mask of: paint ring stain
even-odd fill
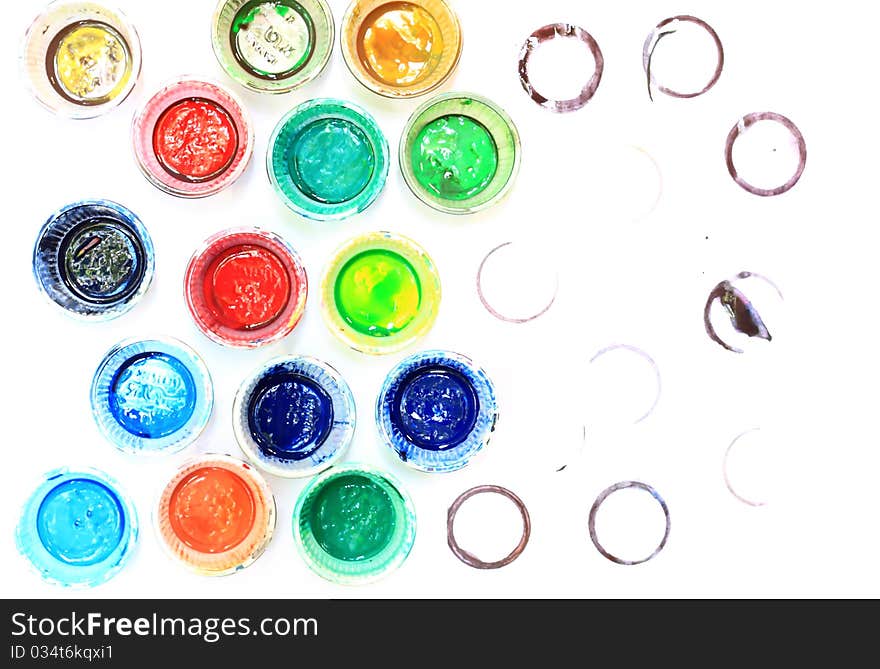
[[[603,557],[615,563],[629,566],[641,564],[649,561],[658,555],[667,543],[671,527],[671,522],[669,510],[665,501],[653,487],[644,483],[636,481],[625,481],[614,484],[601,492],[590,509],[588,521],[588,529],[591,540],[595,547]],[[618,491],[626,489],[633,489],[645,491],[654,498],[660,506],[665,517],[665,528],[663,536],[658,545],[647,557],[631,560],[621,558],[611,553],[604,548],[597,535],[596,528],[596,516],[601,506],[609,496]]]
[[[688,99],[700,96],[709,91],[719,81],[724,65],[724,50],[718,34],[706,21],[690,15],[678,15],[665,19],[658,23],[646,39],[643,49],[643,66],[646,74],[649,97],[653,100],[651,88],[653,84],[661,93],[675,98]],[[710,37],[714,43],[717,55],[715,68],[708,82],[700,89],[690,92],[680,92],[656,82],[651,67],[653,55],[661,39],[675,33],[680,23],[689,23],[703,29]]]
[[[752,112],[742,117],[733,127],[727,137],[725,148],[725,160],[731,178],[743,189],[755,195],[766,197],[779,195],[792,189],[799,181],[805,169],[807,155],[805,139],[797,126],[788,118],[775,112]],[[798,153],[798,163],[794,172],[786,182],[781,185],[771,188],[763,188],[751,184],[742,177],[736,167],[733,160],[734,145],[739,137],[745,133],[750,126],[763,121],[769,121],[777,123],[787,129],[796,145]]]
[[[530,98],[541,106],[554,112],[561,113],[575,111],[585,106],[595,94],[599,86],[604,70],[604,57],[598,44],[591,34],[582,28],[566,23],[556,23],[543,26],[532,33],[522,46],[518,64],[518,72],[521,85]],[[542,44],[555,39],[575,39],[585,44],[590,51],[595,65],[592,76],[576,97],[566,100],[555,100],[547,97],[539,92],[531,80],[529,69],[529,63],[535,51]]]

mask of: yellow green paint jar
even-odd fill
[[[337,251],[324,274],[321,291],[323,316],[328,328],[342,341],[356,350],[372,354],[384,354],[401,350],[427,333],[436,319],[441,297],[440,279],[432,260],[424,250],[410,239],[387,232],[373,232],[350,240]]]

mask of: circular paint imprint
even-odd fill
[[[110,386],[109,400],[111,413],[117,422],[129,433],[144,438],[160,438],[172,434],[186,425],[192,416],[196,406],[196,392],[194,380],[189,370],[179,359],[164,353],[150,352],[132,357],[121,366]]]
[[[367,71],[384,83],[399,87],[415,84],[430,74],[437,65],[444,46],[441,31],[434,16],[420,6],[406,2],[390,2],[375,9],[361,23],[357,43],[358,56]]]
[[[228,112],[218,103],[202,98],[190,98],[176,102],[165,110],[156,123],[153,134],[153,147],[156,157],[163,168],[176,178],[192,182],[200,182],[212,179],[227,169],[232,162],[238,149],[238,132]]]
[[[653,99],[652,87],[669,96],[684,99],[697,97],[709,91],[719,81],[724,65],[724,51],[718,35],[710,25],[701,19],[687,15],[680,15],[662,20],[648,36],[643,47],[643,65],[646,74],[649,98]]]
[[[95,303],[109,302],[123,299],[138,289],[144,270],[142,264],[143,250],[139,241],[125,228],[117,222],[107,219],[92,219],[70,232],[58,254],[64,259],[60,267],[62,280],[68,288],[84,300]]]
[[[281,0],[277,2],[266,2],[255,0],[244,4],[235,15],[230,28],[230,38],[234,59],[248,71],[259,77],[272,80],[286,78],[304,67],[313,54],[314,42],[314,27],[309,13],[298,3],[293,0]]]
[[[275,320],[287,305],[291,292],[291,280],[284,266],[275,254],[263,247],[249,244],[243,244],[229,248],[215,258],[205,272],[203,287],[206,301],[215,316],[224,326],[239,330],[248,330],[263,327]]]
[[[263,378],[254,390],[247,408],[248,427],[261,452],[266,455],[294,461],[305,459],[313,454],[327,439],[334,422],[333,402],[326,390],[311,379],[299,374],[281,371]]]
[[[390,542],[396,526],[396,512],[388,493],[372,479],[358,474],[343,474],[326,482],[316,494],[309,509],[307,519],[314,537],[323,550],[336,559],[347,561],[366,560],[380,553]]]
[[[482,260],[477,272],[477,291],[481,302],[489,313],[500,320],[512,323],[524,323],[534,320],[547,312],[554,303],[558,289],[558,274],[554,260],[545,252],[531,244],[506,242],[492,249]]]
[[[419,447],[431,450],[441,450],[454,447],[465,441],[474,429],[480,408],[474,387],[465,377],[453,369],[439,365],[417,368],[410,376],[402,381],[392,417],[407,439]]]
[[[431,121],[420,130],[413,145],[411,159],[414,176],[419,183],[432,194],[440,198],[459,201],[468,199],[484,191],[494,179],[498,165],[498,151],[491,133],[478,121],[466,115],[446,115]]]
[[[290,174],[297,186],[310,197],[326,204],[338,204],[352,199],[362,192],[372,178],[375,165],[375,158],[370,141],[364,132],[352,122],[338,118],[329,118],[316,121],[305,127],[295,138],[290,164]]]
[[[598,551],[607,559],[620,565],[637,565],[651,560],[664,548],[668,538],[671,525],[668,507],[657,491],[649,485],[635,481],[625,481],[613,485],[606,489],[598,496],[589,512],[588,527],[591,540]],[[596,525],[601,525],[601,533],[605,539],[600,543]],[[601,523],[596,519],[601,507]],[[625,494],[613,495],[620,492]]]
[[[801,177],[805,168],[807,155],[805,140],[799,129],[790,119],[774,112],[758,112],[748,114],[741,118],[731,130],[727,138],[725,149],[726,164],[733,180],[746,191],[759,196],[774,196],[786,192],[795,186]]]
[[[131,58],[127,43],[117,31],[110,26],[100,22],[86,21],[73,24],[59,34],[49,46],[47,57],[51,59],[49,78],[54,88],[64,97],[78,104],[93,105],[101,104],[114,98],[124,89],[131,75]]]
[[[208,466],[196,470],[181,481],[172,493],[169,503],[169,518],[173,532],[186,545],[199,552],[213,554],[226,552],[241,544],[251,532],[256,518],[255,502],[248,486],[242,478],[226,468]]]
[[[703,314],[704,326],[709,338],[727,350],[736,353],[743,353],[745,347],[754,348],[757,342],[770,342],[774,339],[768,324],[781,321],[779,310],[783,297],[777,286],[768,278],[751,272],[743,271],[732,278],[720,282],[711,291],[705,305]]]
[[[421,297],[421,288],[417,272],[406,258],[390,250],[376,249],[361,252],[348,261],[339,273],[335,285],[335,304],[344,321],[360,333],[375,337],[387,337],[404,329],[418,314]]]
[[[465,491],[449,507],[447,517],[447,542],[450,549],[457,558],[467,565],[479,569],[495,569],[508,565],[521,555],[529,541],[531,529],[530,517],[524,502],[513,492],[503,487],[495,485],[480,485]],[[471,542],[481,542],[488,537],[495,540],[502,530],[509,529],[514,532],[513,524],[520,521],[522,527],[520,537],[514,548],[507,555],[495,560],[487,561],[479,558],[467,549],[462,548],[455,533],[455,525],[465,525]],[[477,504],[464,505],[467,500],[482,494],[487,498],[484,502],[493,503],[499,498],[504,505],[504,498],[512,502],[517,512],[517,519],[507,518],[506,509],[492,509],[501,512],[497,518],[493,513],[492,527],[487,530],[485,526],[485,513],[478,516],[475,512],[478,507],[481,511],[486,508]],[[464,513],[459,513],[464,506]]]
[[[38,510],[36,519],[37,529],[41,543],[51,555],[60,561],[73,566],[84,567],[97,564],[105,560],[115,551],[122,539],[125,526],[125,513],[115,493],[97,481],[86,479],[71,479],[60,484],[47,493]]]

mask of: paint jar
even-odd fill
[[[197,249],[188,264],[184,280],[184,293],[188,308],[197,326],[208,338],[222,345],[244,348],[253,348],[275,342],[287,336],[300,321],[305,310],[308,288],[306,271],[298,254],[285,240],[275,234],[253,227],[225,230],[210,237]]]
[[[164,192],[181,197],[196,198],[214,194],[234,183],[245,170],[252,155],[254,139],[250,121],[237,97],[219,84],[190,77],[182,77],[166,85],[150,98],[134,117],[132,132],[135,157],[142,172],[149,182]]]
[[[134,454],[168,454],[178,452],[194,441],[207,425],[213,406],[213,389],[210,375],[200,356],[184,343],[169,337],[141,340],[130,339],[119,343],[107,353],[95,372],[91,388],[92,413],[101,432],[110,442],[122,451]]]
[[[187,461],[180,467],[162,491],[154,515],[154,521],[160,542],[171,557],[191,570],[204,575],[218,576],[233,573],[251,565],[264,551],[274,534],[276,507],[271,490],[266,482],[251,465],[229,455],[205,454]]]
[[[431,99],[415,111],[404,128],[399,145],[399,162],[407,187],[424,203],[437,210],[453,214],[468,214],[487,208],[501,199],[510,189],[519,167],[521,150],[518,132],[509,116],[499,107],[487,99],[472,94],[448,93]]]
[[[131,501],[120,490],[115,481],[102,472],[86,468],[77,469],[59,468],[46,474],[42,482],[24,505],[16,533],[16,544],[19,551],[45,580],[56,585],[82,587],[99,585],[112,577],[126,564],[134,549],[138,534],[137,515]]]
[[[321,577],[337,583],[353,585],[371,582],[398,568],[406,559],[414,543],[416,528],[415,510],[409,496],[394,478],[370,467],[348,464],[330,470],[310,482],[299,496],[293,515],[293,533],[298,550],[308,566]]]
[[[371,354],[386,354],[401,350],[426,334],[435,322],[441,298],[440,279],[432,260],[424,250],[409,238],[387,232],[373,232],[354,238],[338,249],[324,273],[321,289],[322,313],[327,327],[344,343],[358,351]]]
[[[137,31],[121,11],[92,2],[60,2],[52,2],[32,23],[25,35],[21,64],[27,84],[32,94],[41,105],[58,115],[76,119],[93,118],[109,111],[123,102],[135,87],[141,73],[141,47]]]
[[[242,383],[235,398],[233,408],[233,426],[236,439],[244,454],[263,471],[278,476],[291,478],[312,476],[332,466],[342,458],[353,437],[356,421],[355,401],[349,386],[336,369],[326,363],[310,357],[288,355],[278,357],[262,365]]]
[[[340,40],[342,53],[347,66],[358,82],[375,93],[392,98],[406,98],[425,94],[443,84],[451,75],[458,63],[462,48],[461,27],[457,16],[445,0],[421,0],[414,2],[402,2],[383,0],[354,0],[343,17]]]
[[[488,375],[469,358],[456,353],[435,350],[418,353],[403,360],[388,374],[378,396],[376,407],[376,421],[382,439],[404,463],[415,469],[426,472],[447,472],[461,469],[488,443],[499,417],[495,389]]]
[[[124,206],[107,200],[85,200],[64,206],[50,216],[38,234],[33,253],[33,270],[39,289],[54,303],[73,316],[92,321],[108,320],[124,314],[138,302],[150,286],[154,271],[154,250],[150,236],[138,217]]]
[[[329,62],[334,40],[334,22],[330,8],[325,0],[222,0],[217,4],[212,23],[212,45],[217,60],[229,76],[248,89],[262,93],[283,93],[299,88],[319,76]]]
[[[366,209],[378,196],[385,184],[389,167],[388,144],[376,121],[363,109],[351,103],[333,99],[316,99],[300,104],[283,117],[272,133],[267,154],[267,170],[270,182],[282,201],[292,210],[305,218],[322,221],[343,219]]]

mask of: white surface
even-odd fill
[[[455,218],[428,210],[407,191],[395,161],[384,193],[366,213],[337,224],[308,224],[285,209],[269,187],[264,165],[267,137],[283,112],[311,97],[334,96],[359,102],[377,117],[394,151],[407,115],[423,100],[387,101],[362,90],[348,72],[336,47],[327,73],[303,90],[279,97],[251,94],[226,78],[211,52],[209,33],[213,0],[121,2],[140,30],[144,52],[144,75],[132,98],[106,117],[79,122],[57,119],[30,100],[15,71],[19,36],[42,4],[31,0],[5,6],[7,37],[2,43],[4,231],[4,470],[0,524],[0,591],[4,596],[197,597],[880,595],[878,505],[876,255],[876,131],[874,21],[862,4],[838,2],[833,24],[818,4],[743,1],[735,3],[587,3],[571,0],[454,2],[464,26],[464,56],[447,90],[474,90],[500,103],[519,125],[524,159],[516,186],[505,203],[473,217]],[[418,508],[418,535],[412,555],[399,571],[375,585],[353,589],[327,584],[308,570],[294,549],[289,519],[302,482],[270,478],[280,512],[276,535],[265,555],[244,572],[219,580],[191,575],[162,555],[152,528],[150,510],[161,487],[181,460],[203,450],[239,454],[231,429],[231,401],[241,380],[264,360],[283,351],[307,353],[329,361],[345,375],[356,396],[360,420],[348,459],[374,463],[403,479]],[[288,339],[263,351],[230,351],[203,338],[185,310],[181,285],[186,262],[200,241],[224,227],[257,224],[286,236],[303,256],[313,284],[304,321]],[[503,413],[493,442],[481,457],[459,473],[436,477],[409,472],[379,443],[371,412],[385,372],[407,353],[430,346],[469,353],[490,371],[499,390]],[[119,339],[152,333],[177,335],[202,353],[214,377],[217,407],[206,434],[184,453],[165,459],[139,459],[121,454],[101,438],[88,410],[89,379],[105,351]],[[373,359],[346,349],[329,335],[320,318],[317,285],[334,248],[352,236],[380,228],[409,235],[430,250],[442,275],[444,300],[436,327],[414,350]],[[39,298],[29,267],[35,234],[47,216],[64,203],[92,196],[115,199],[139,213],[156,243],[157,277],[145,299],[130,314],[106,324],[79,324]],[[45,471],[70,462],[97,466],[119,479],[135,499],[142,528],[137,554],[116,578],[94,591],[72,593],[43,584],[14,551],[13,530],[19,507]],[[254,162],[236,185],[206,200],[184,201],[158,192],[138,172],[130,147],[129,126],[133,111],[163,82],[184,73],[212,76],[236,90],[252,115],[257,135]],[[531,30],[556,20],[580,24],[596,37],[605,55],[606,71],[595,98],[581,111],[559,117],[535,105],[519,87],[515,58]],[[445,509],[462,490],[480,483],[504,484],[526,501],[533,521],[532,541],[517,562],[493,573],[473,570],[456,561],[446,546]],[[478,262],[497,243],[543,236],[554,242],[560,267],[560,295],[547,315],[523,327],[494,320],[480,305],[474,285]],[[696,100],[648,99],[640,57],[644,39],[659,19],[686,11],[704,18],[718,31],[727,53],[725,71],[714,90]],[[653,355],[662,373],[663,393],[655,412],[639,424],[582,436],[582,414],[575,396],[588,358],[611,343],[630,343]],[[781,197],[765,199],[748,194],[730,180],[723,161],[724,139],[739,116],[764,109],[788,115],[805,135],[809,159],[801,183]],[[669,504],[673,524],[667,548],[648,564],[626,568],[604,560],[588,541],[587,512],[599,491],[629,478],[652,484]],[[717,282],[745,269],[771,277],[784,293],[789,327],[771,344],[738,357],[708,340],[701,321],[706,295]],[[735,436],[756,425],[780,435],[786,467],[766,508],[749,508],[723,486],[722,454]],[[621,221],[600,183],[583,175],[601,173],[603,157],[633,145],[644,148],[662,169],[664,194],[654,212],[636,223]],[[510,546],[510,527],[498,522],[500,544]],[[330,2],[338,23],[346,2]]]

